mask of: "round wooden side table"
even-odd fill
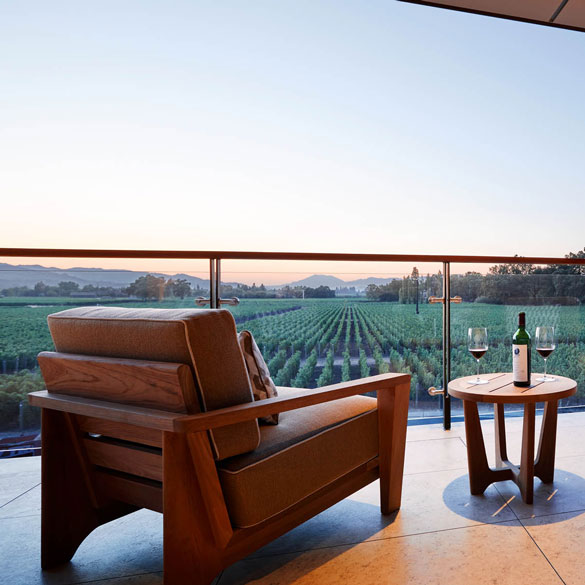
[[[554,478],[558,401],[575,394],[577,384],[573,379],[555,375],[555,382],[537,382],[536,378],[542,374],[532,374],[532,385],[527,388],[514,386],[511,373],[493,373],[480,376],[490,382],[482,385],[470,385],[469,381],[475,379],[476,375],[452,380],[448,385],[448,391],[450,395],[463,401],[467,448],[470,490],[473,495],[482,494],[491,483],[501,481],[512,480],[519,486],[523,501],[529,504],[533,503],[533,490],[534,476],[538,477],[545,483],[551,483]],[[524,413],[520,467],[508,461],[506,445],[504,414],[504,404],[524,404]],[[477,403],[494,403],[495,442],[496,448],[496,469],[491,469],[488,465]],[[543,401],[545,406],[536,462],[534,458],[535,434],[535,404]]]

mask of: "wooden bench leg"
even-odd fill
[[[201,489],[194,466],[187,435],[169,432],[163,432],[163,549],[164,585],[209,585],[221,570],[221,552],[215,544],[213,531],[207,519],[209,512],[205,506]]]
[[[380,492],[381,513],[386,515],[400,508],[401,502],[407,426],[410,389],[410,383],[397,385],[394,391],[380,391],[377,396],[378,402],[379,451]]]
[[[70,415],[54,410],[42,409],[42,474],[41,517],[41,566],[46,569],[69,561],[87,535],[100,524],[96,507],[88,488],[83,468],[71,437],[71,422]]]
[[[74,416],[68,413],[42,408],[42,452],[41,456],[42,470],[41,505],[41,568],[50,568],[69,561],[85,538],[98,526],[137,510],[135,506],[117,501],[100,499],[95,491],[91,465],[88,461]]]

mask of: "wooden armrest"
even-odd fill
[[[170,431],[174,430],[173,420],[186,416],[181,413],[176,413],[154,409],[68,395],[64,395],[44,390],[28,394],[29,403],[34,406],[105,419],[112,421],[121,422],[164,431]]]
[[[385,390],[401,385],[408,391],[410,378],[408,374],[389,373],[332,385],[312,390],[306,390],[293,397],[281,396],[233,406],[204,413],[189,415],[68,395],[45,391],[34,392],[28,395],[29,403],[34,406],[100,418],[165,431],[171,431],[184,433],[204,431],[254,419],[263,416],[297,409],[312,405],[331,401],[367,392]]]
[[[312,405],[331,401],[371,391],[376,391],[394,388],[399,385],[404,385],[409,388],[410,376],[406,374],[388,373],[332,385],[312,390],[307,390],[298,396],[288,397],[279,396],[194,415],[181,416],[173,420],[173,427],[176,432],[194,432],[208,430],[254,419],[259,417],[297,409]]]

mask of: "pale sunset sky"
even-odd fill
[[[585,34],[385,0],[311,0],[187,1],[107,0],[80,2],[6,0],[0,3],[0,186],[3,247],[164,249],[562,256],[585,247],[585,74]],[[240,281],[286,282],[294,271],[364,275],[410,271],[411,267],[231,263],[223,268]],[[44,265],[125,267],[169,271],[198,271],[205,262],[106,262],[41,260]],[[12,263],[34,263],[24,259],[3,259]]]

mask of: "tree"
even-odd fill
[[[3,296],[8,297],[22,297],[33,296],[35,295],[34,290],[25,286],[15,286],[17,287],[12,287],[4,289],[1,292]]]
[[[401,280],[396,279],[384,285],[379,285],[371,284],[366,287],[366,298],[382,302],[397,302],[399,299],[399,291],[401,287]]]
[[[142,276],[135,280],[132,284],[127,287],[126,292],[130,295],[136,296],[143,299],[153,299],[160,300],[164,297],[165,285],[165,281],[164,277],[156,277],[148,273],[146,276]]]
[[[585,275],[585,265],[572,265],[558,264],[556,265],[548,266],[536,269],[538,272],[542,273],[546,271],[556,274],[570,274]],[[575,253],[571,252],[565,255],[566,258],[571,259],[585,259],[585,247],[584,249]]]
[[[165,296],[169,296],[178,297],[183,299],[187,296],[190,296],[192,293],[191,287],[189,283],[186,279],[176,279],[178,280],[169,279],[165,285]]]
[[[327,286],[320,286],[315,288],[308,287],[304,289],[305,294],[305,298],[335,298],[335,291],[331,289]]]
[[[116,288],[109,286],[98,286],[91,284],[82,286],[81,292],[94,294],[97,297],[103,297],[107,296],[112,297],[116,297],[123,296],[124,294],[121,288]]]
[[[535,269],[534,265],[530,264],[520,263],[512,263],[508,264],[504,264],[492,266],[489,270],[490,274],[509,275],[523,275],[532,274]],[[514,257],[518,257],[517,253]]]
[[[221,295],[225,297],[231,297],[235,296],[239,298],[272,298],[276,297],[276,291],[268,291],[264,285],[257,286],[254,282],[252,286],[240,283],[235,283],[233,284],[221,284]]]
[[[552,302],[556,304],[572,304],[585,301],[585,279],[579,277],[585,275],[585,265],[548,265],[540,267],[529,264],[514,263],[492,266],[488,275],[482,280],[482,296],[478,299],[484,302],[494,302],[540,304]],[[576,253],[569,253],[564,257],[572,259],[585,259],[585,249]]]
[[[415,293],[416,310],[416,314],[419,314],[419,272],[417,268],[415,267],[414,266],[411,274],[411,278],[414,282],[415,284],[415,288],[414,295]]]
[[[366,294],[366,298],[370,299],[371,300],[379,300],[380,292],[380,287],[377,285],[373,284],[369,284],[366,288],[365,292]]]
[[[423,298],[426,300],[431,296],[439,297],[442,296],[443,288],[443,280],[442,273],[440,270],[438,273],[432,275],[428,274],[424,280],[423,287]]]
[[[79,291],[80,287],[77,283],[70,281],[63,281],[58,283],[58,296],[70,296],[71,293]]]
[[[460,296],[464,302],[474,302],[481,294],[482,285],[484,276],[477,272],[468,272],[464,275],[453,275],[451,278],[451,292],[452,296]]]
[[[418,268],[414,267],[410,276],[403,277],[401,286],[399,292],[399,299],[401,303],[409,303],[407,304],[416,303],[417,305],[417,313],[418,311],[419,278]]]
[[[36,296],[44,296],[48,293],[49,288],[44,282],[40,281],[35,284],[34,288],[34,292]]]
[[[293,288],[288,285],[281,288],[277,296],[284,298],[302,298],[304,290],[300,287]]]

